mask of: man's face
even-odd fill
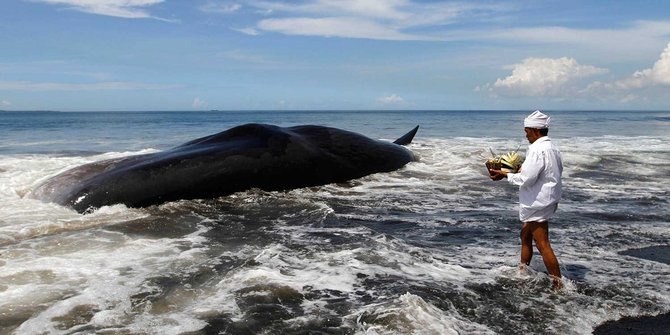
[[[538,129],[533,128],[529,128],[525,127],[524,130],[526,134],[526,137],[531,144],[535,142],[537,139],[541,137],[541,135]]]

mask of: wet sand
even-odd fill
[[[644,248],[636,249],[631,249],[620,252],[620,254],[625,255],[631,256],[654,261],[666,264],[670,264],[670,245],[666,245],[664,246],[653,246]]]
[[[625,334],[664,335],[668,334],[670,327],[670,311],[669,313],[661,314],[657,316],[627,317],[614,321],[608,321],[595,328],[593,332],[594,335],[621,335]]]
[[[670,312],[653,316],[625,317],[618,320],[607,321],[595,328],[593,334],[598,335],[640,334],[650,335],[663,334],[668,334],[670,327]],[[658,262],[666,264],[670,264],[670,246],[654,246],[643,248],[626,250],[619,253],[621,254]]]

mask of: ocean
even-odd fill
[[[552,125],[549,136],[564,154],[564,195],[550,226],[551,241],[561,266],[566,288],[557,293],[549,290],[551,284],[537,251],[528,270],[519,272],[518,190],[505,182],[491,182],[483,163],[492,151],[527,150],[522,121],[530,111],[212,111],[202,112],[0,112],[0,334],[518,334],[590,334],[598,324],[625,316],[654,315],[670,311],[670,264],[621,254],[628,249],[670,245],[670,130],[670,112],[622,111],[550,111]],[[373,175],[343,183],[278,192],[252,190],[214,199],[182,200],[140,209],[114,205],[83,215],[68,208],[23,197],[40,182],[68,168],[103,159],[164,150],[197,138],[250,122],[290,126],[304,124],[327,125],[357,132],[372,138],[393,140],[420,124],[420,130],[409,148],[420,158],[398,171]]]

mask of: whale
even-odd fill
[[[69,169],[41,182],[28,193],[27,197],[70,207],[80,213],[89,213],[101,207],[121,204],[135,209],[180,200],[216,198],[251,189],[278,191],[345,182],[372,174],[397,170],[416,159],[414,153],[404,146],[411,143],[419,127],[417,126],[393,142],[373,139],[354,132],[326,126],[310,125],[283,127],[266,124],[251,123],[237,126],[221,132],[193,140],[168,150],[97,161]]]

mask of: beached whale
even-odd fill
[[[411,142],[418,130],[418,126],[394,142],[375,140],[353,132],[322,126],[306,125],[285,128],[266,124],[246,124],[212,135],[196,139],[166,151],[99,161],[70,169],[47,180],[36,187],[29,193],[29,197],[68,206],[82,213],[107,205],[123,204],[129,207],[142,207],[182,199],[201,199],[218,197],[254,188],[270,191],[284,190],[342,182],[379,172],[387,172],[399,169],[416,158],[411,151],[402,146]]]

